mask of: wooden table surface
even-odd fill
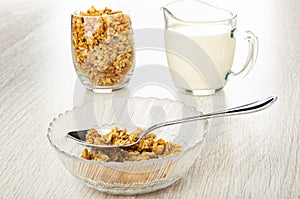
[[[205,111],[207,101],[212,102],[214,110],[244,103],[271,95],[277,95],[279,98],[276,104],[267,110],[253,114],[215,120],[210,130],[210,139],[207,145],[208,154],[198,159],[187,175],[166,189],[143,195],[128,196],[128,198],[300,198],[300,93],[299,89],[300,81],[300,0],[285,1],[275,0],[255,0],[242,3],[238,1],[213,1],[235,11],[238,15],[238,27],[242,29],[250,29],[258,36],[260,43],[258,60],[252,72],[244,79],[228,83],[225,89],[213,96],[201,97],[193,97],[174,90],[168,94],[151,89],[147,93],[147,86],[143,87],[144,91],[137,92],[132,86],[112,94],[97,95],[85,90],[78,80],[72,64],[70,41],[70,11],[81,5],[79,1],[0,0],[0,64],[0,198],[127,198],[124,196],[115,196],[102,193],[89,188],[69,174],[61,163],[51,147],[46,137],[48,125],[51,119],[61,113],[92,98],[100,100],[133,95],[143,95],[176,98]],[[159,7],[169,1],[129,0],[127,4],[131,11],[134,29],[149,28],[163,28],[163,19]],[[146,56],[158,64],[166,60],[150,58],[156,53],[144,51],[137,54],[137,68],[144,64],[140,57]],[[243,63],[243,55],[236,57],[236,63]]]

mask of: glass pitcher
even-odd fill
[[[223,88],[228,80],[232,77],[240,76],[245,76],[253,67],[257,57],[258,47],[258,39],[250,30],[242,33],[238,32],[236,28],[237,15],[229,11],[213,6],[201,1],[195,0],[180,0],[168,4],[162,8],[164,14],[165,24],[165,46],[168,63],[172,78],[177,88],[182,91],[196,95],[206,95],[213,94]],[[243,38],[248,42],[249,46],[248,56],[244,65],[239,72],[235,72],[231,70],[235,52],[236,38]]]

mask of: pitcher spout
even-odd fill
[[[163,12],[166,18],[166,16],[169,16],[174,18],[174,16],[170,10],[166,7],[161,7],[161,9]]]
[[[197,0],[177,0],[167,4],[161,8],[164,14],[165,21],[168,26],[175,23],[184,24],[207,23],[221,23],[229,21],[235,19],[236,15],[229,11],[209,4],[203,1]]]
[[[171,11],[166,7],[161,7],[162,12],[163,10],[165,24],[165,28],[167,28],[172,25],[172,24],[177,23],[177,19]]]

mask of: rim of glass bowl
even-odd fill
[[[58,116],[53,118],[50,122],[48,128],[47,138],[51,145],[53,147],[60,153],[64,154],[79,161],[82,161],[88,163],[98,164],[104,166],[114,166],[123,165],[121,166],[128,165],[136,165],[147,164],[152,162],[156,162],[162,160],[166,160],[178,158],[180,157],[194,148],[199,144],[202,143],[205,138],[205,137],[208,132],[208,120],[201,120],[205,122],[203,138],[198,142],[197,142],[189,147],[187,147],[181,152],[177,154],[168,155],[168,156],[162,158],[158,158],[141,161],[121,162],[102,162],[93,160],[89,160],[79,157],[81,156],[76,156],[69,153],[60,148],[56,145],[55,144],[52,139],[52,130],[53,124],[56,120],[72,111],[79,109],[84,106],[85,106],[89,103],[92,103],[98,100],[93,100],[89,102],[86,102],[80,106],[77,106],[72,109],[68,110],[63,113],[58,114]],[[189,108],[196,112],[197,112],[202,115],[202,111],[197,111],[195,107],[188,105],[185,104],[179,101],[176,101],[165,98],[161,99],[153,97],[132,97],[130,98],[120,98],[118,99],[123,100],[140,99],[144,100],[145,99],[149,99],[161,101],[165,101],[173,103],[179,103],[183,105],[184,107]],[[112,101],[107,99],[103,101]]]

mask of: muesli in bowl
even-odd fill
[[[83,158],[90,160],[94,160],[102,162],[126,162],[141,161],[158,158],[162,158],[174,154],[179,154],[182,150],[182,146],[166,141],[160,137],[158,140],[155,133],[148,134],[138,143],[129,147],[117,148],[110,149],[91,147],[90,151],[89,149],[85,148],[81,156]],[[138,135],[139,135],[144,131],[138,128],[138,129],[128,134],[126,129],[118,129],[117,127],[113,127],[109,133],[103,135],[99,135],[98,131],[94,128],[90,129],[86,135],[85,139],[87,144],[102,145],[110,145],[117,146],[134,143],[138,139]]]

